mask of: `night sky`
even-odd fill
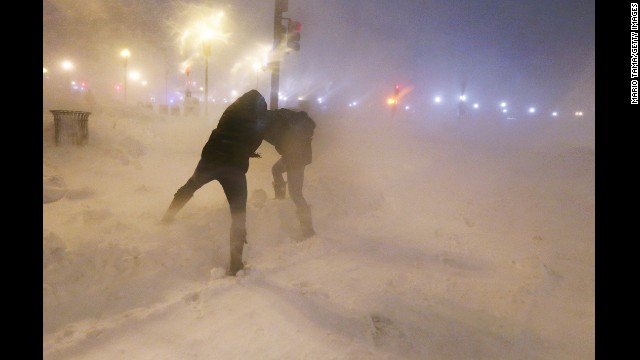
[[[301,51],[287,54],[282,64],[281,90],[292,94],[319,95],[334,99],[358,98],[362,101],[379,101],[396,84],[413,88],[412,101],[428,101],[436,91],[451,95],[462,91],[486,102],[503,96],[540,103],[552,103],[574,89],[592,68],[595,49],[595,1],[445,1],[323,0],[290,0],[286,16],[303,23]],[[43,66],[56,70],[63,58],[72,58],[77,65],[76,76],[81,77],[96,89],[112,87],[120,78],[122,62],[118,55],[121,48],[127,47],[132,50],[131,66],[140,66],[148,76],[150,87],[168,81],[173,89],[183,82],[179,64],[189,56],[178,48],[176,32],[184,21],[179,14],[188,7],[204,5],[226,11],[229,42],[216,48],[210,62],[210,79],[213,94],[229,87],[252,87],[254,77],[231,69],[258,44],[268,45],[273,42],[273,1],[243,0],[230,2],[174,1],[44,0],[43,5]],[[193,64],[192,77],[203,78],[202,62]],[[264,89],[268,86],[269,74],[265,73],[261,79]],[[154,87],[160,93],[164,85]]]

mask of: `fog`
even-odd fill
[[[355,101],[370,107],[384,106],[396,83],[413,90],[404,99],[403,103],[425,112],[435,95],[441,95],[453,106],[462,92],[488,109],[504,100],[521,110],[533,105],[548,112],[576,110],[558,108],[558,100],[573,88],[593,60],[595,39],[595,7],[593,2],[567,1],[463,2],[453,5],[446,1],[324,1],[292,0],[284,16],[302,22],[301,50],[285,54],[281,65],[280,92],[291,100],[300,97],[312,99],[322,98],[334,108],[342,108]],[[257,61],[264,65],[266,54],[273,44],[273,1],[200,2],[142,1],[48,1],[43,2],[43,66],[48,69],[48,85],[58,90],[69,74],[59,67],[65,58],[74,63],[70,78],[107,97],[122,100],[123,70],[122,48],[129,48],[128,71],[138,71],[147,83],[144,87],[130,79],[128,93],[132,102],[153,100],[163,103],[183,97],[187,80],[195,81],[194,96],[203,97],[205,62],[201,47],[181,40],[181,35],[211,13],[225,12],[219,28],[227,35],[225,41],[213,41],[209,64],[209,96],[218,101],[231,95],[231,91],[257,87],[266,96],[270,91],[270,71],[260,71],[257,75],[252,65]],[[192,66],[188,80],[185,72],[186,65]]]
[[[229,260],[229,207],[217,181],[202,187],[169,226],[159,222],[176,191],[192,173],[207,138],[228,102],[254,87],[269,101],[271,72],[254,72],[255,48],[269,48],[273,40],[273,1],[196,2],[44,1],[43,6],[43,132],[43,359],[591,359],[595,358],[595,102],[593,3],[519,2],[451,5],[443,1],[289,1],[288,16],[303,23],[301,49],[284,55],[280,75],[281,107],[298,107],[298,96],[307,100],[317,126],[313,141],[313,163],[306,168],[304,193],[312,208],[317,235],[300,243],[293,238],[298,225],[292,200],[274,201],[270,167],[278,158],[274,148],[264,141],[247,174],[248,190],[246,270],[235,277],[224,276]],[[182,30],[204,9],[224,10],[224,40],[214,46],[209,62],[209,113],[205,115],[202,102],[189,114],[183,100],[187,79],[183,65],[189,63],[194,97],[203,96],[204,58],[191,43],[178,41]],[[89,111],[87,144],[55,143],[54,109]],[[122,48],[132,51],[127,66],[142,73],[147,85],[130,80],[126,105],[119,89],[124,76]],[[403,92],[395,111],[385,103],[397,84]],[[65,58],[75,63],[68,74],[59,65]],[[176,113],[161,110],[172,99]],[[68,89],[69,79],[86,85]],[[469,96],[465,104],[457,100],[461,92]],[[508,102],[506,114],[498,104]]]

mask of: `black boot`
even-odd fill
[[[275,199],[285,199],[286,193],[286,182],[280,183],[273,182],[274,191],[275,195]]]
[[[242,260],[244,246],[246,242],[246,238],[247,234],[246,229],[246,214],[242,213],[234,213],[232,216],[232,222],[230,234],[230,264],[226,275],[234,276],[241,270],[244,268],[244,264]]]
[[[244,269],[244,264],[242,260],[244,243],[246,243],[246,229],[233,229],[233,227],[231,231],[230,244],[230,263],[227,275],[231,276],[235,276],[240,270]]]
[[[312,222],[311,208],[307,205],[306,207],[299,207],[296,212],[299,221],[301,226],[302,240],[306,239],[314,235],[315,235],[315,231],[313,227]]]
[[[193,190],[192,192],[193,185],[190,179],[187,183],[176,192],[172,201],[169,207],[166,211],[161,221],[164,223],[168,223],[172,222],[175,216],[193,196]]]

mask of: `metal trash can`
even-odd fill
[[[57,145],[69,143],[76,145],[85,145],[88,141],[89,136],[88,125],[88,118],[91,113],[92,112],[63,110],[50,110],[54,117],[55,137],[55,144]]]

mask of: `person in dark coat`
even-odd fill
[[[281,157],[272,167],[273,185],[276,199],[285,199],[287,186],[290,196],[296,206],[296,213],[301,225],[302,239],[307,238],[315,234],[312,222],[311,209],[303,195],[303,188],[305,167],[312,163],[312,148],[311,144],[316,124],[306,112],[283,108],[275,110],[268,110],[268,128],[264,136],[264,140],[273,145]],[[287,182],[283,175],[286,171]]]
[[[266,126],[266,116],[267,106],[264,97],[256,90],[250,90],[235,101],[224,111],[217,126],[212,132],[202,150],[200,159],[193,174],[184,185],[177,190],[169,207],[162,218],[162,222],[167,223],[172,221],[179,210],[192,198],[195,191],[211,181],[216,180],[221,184],[229,205],[231,214],[230,247],[230,264],[227,274],[233,276],[244,267],[242,260],[243,247],[246,242],[246,220],[247,186],[246,173],[249,167],[249,158],[261,156],[255,152],[261,144]]]

